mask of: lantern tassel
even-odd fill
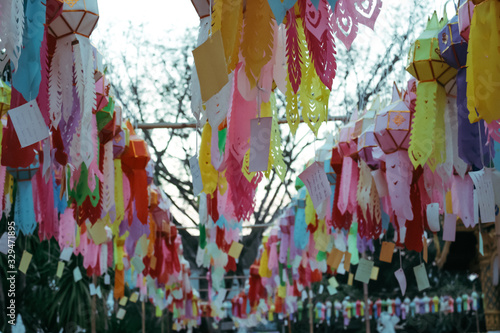
[[[15,205],[15,210],[14,215],[16,223],[16,234],[19,234],[19,231],[26,235],[32,235],[37,225],[34,209],[33,195],[32,190],[32,185],[31,181],[17,181],[17,189]]]

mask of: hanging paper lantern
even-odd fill
[[[456,73],[444,60],[441,56],[439,50],[438,32],[444,27],[449,20],[445,17],[440,21],[438,21],[437,13],[435,11],[433,15],[428,21],[426,29],[412,45],[409,52],[407,71],[421,82],[432,81],[437,81],[443,85],[444,85],[454,77]]]
[[[11,100],[11,87],[6,83],[2,80],[0,80],[0,114],[1,116],[5,115],[10,108]]]
[[[439,47],[443,60],[449,65],[456,69],[464,67],[466,65],[467,53],[467,47],[468,45],[466,41],[461,35],[459,29],[459,20],[458,16],[455,16],[443,27],[438,35]]]
[[[31,180],[38,171],[40,165],[38,156],[36,153],[33,163],[27,167],[13,168],[7,166],[7,171],[17,180],[17,189],[15,203],[14,219],[16,222],[16,233],[20,231],[25,235],[29,235],[33,234],[37,224],[35,215]]]
[[[147,176],[146,167],[150,159],[150,156],[146,142],[138,136],[137,136],[130,123],[127,123],[130,133],[129,144],[125,149],[121,157],[124,170],[130,180],[132,197],[131,200],[135,199],[135,205],[137,212],[137,216],[143,224],[147,224],[148,214],[148,201]]]
[[[435,11],[433,15],[429,20],[426,29],[412,45],[409,53],[407,71],[420,81],[417,90],[416,112],[412,122],[412,132],[409,147],[409,155],[414,167],[426,164],[434,171],[438,164],[443,163],[445,159],[445,144],[444,135],[445,131],[444,114],[446,103],[446,91],[444,86],[456,76],[456,70],[447,64],[441,56],[439,49],[439,33],[448,21],[446,15],[440,22]]]
[[[373,150],[377,148],[378,146],[377,140],[375,136],[375,124],[371,124],[360,136],[358,139],[358,143],[357,148],[359,157],[363,160],[372,168],[376,168],[379,166],[380,162],[374,158],[373,154]]]
[[[400,92],[395,83],[393,87],[392,103],[380,111],[375,118],[374,135],[379,147],[383,150],[384,153],[389,154],[401,149],[405,150],[408,149],[411,125],[411,118],[412,118],[410,110],[403,100]]]
[[[474,10],[474,5],[472,1],[466,0],[460,0],[458,12],[458,19],[459,33],[468,43],[469,39],[470,29],[471,20],[473,16]]]
[[[96,26],[99,18],[99,14],[97,0],[65,0],[60,15],[53,19],[49,26],[49,31],[57,38],[61,38],[73,34],[78,34],[88,38]]]
[[[355,122],[352,121],[340,129],[339,138],[339,144],[338,142],[339,151],[343,157],[356,157],[357,153],[357,139],[354,139]]]
[[[368,110],[360,119],[356,121],[353,135],[357,141],[357,155],[366,162],[369,166],[374,167],[378,165],[378,162],[373,159],[372,152],[373,148],[377,146],[375,137],[374,136],[374,123],[376,112],[376,110]]]

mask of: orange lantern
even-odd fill
[[[129,177],[131,189],[131,204],[134,200],[138,219],[144,224],[146,224],[148,219],[148,205],[149,203],[146,167],[150,159],[150,156],[146,142],[144,140],[137,136],[130,122],[127,122],[127,126],[130,132],[129,145],[125,147],[125,149],[121,157],[123,169],[127,176]]]

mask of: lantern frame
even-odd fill
[[[64,0],[64,2],[61,14],[54,18],[50,23],[48,27],[50,33],[58,39],[74,34],[77,34],[89,38],[98,23],[99,15],[97,0]],[[82,15],[79,18],[75,15]]]

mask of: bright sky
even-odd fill
[[[127,26],[130,20],[134,24],[146,23],[150,26],[148,31],[153,34],[157,34],[167,30],[178,30],[181,34],[186,28],[198,26],[199,22],[199,18],[190,0],[146,0],[143,5],[138,5],[138,2],[134,0],[99,0],[100,19],[98,29],[94,32],[93,37],[100,39],[102,33],[109,28],[118,30],[121,27]],[[448,3],[447,8],[449,17],[453,16],[453,1],[447,0],[434,0],[436,9],[441,15],[444,3]],[[399,1],[385,0],[386,3],[399,3]]]

